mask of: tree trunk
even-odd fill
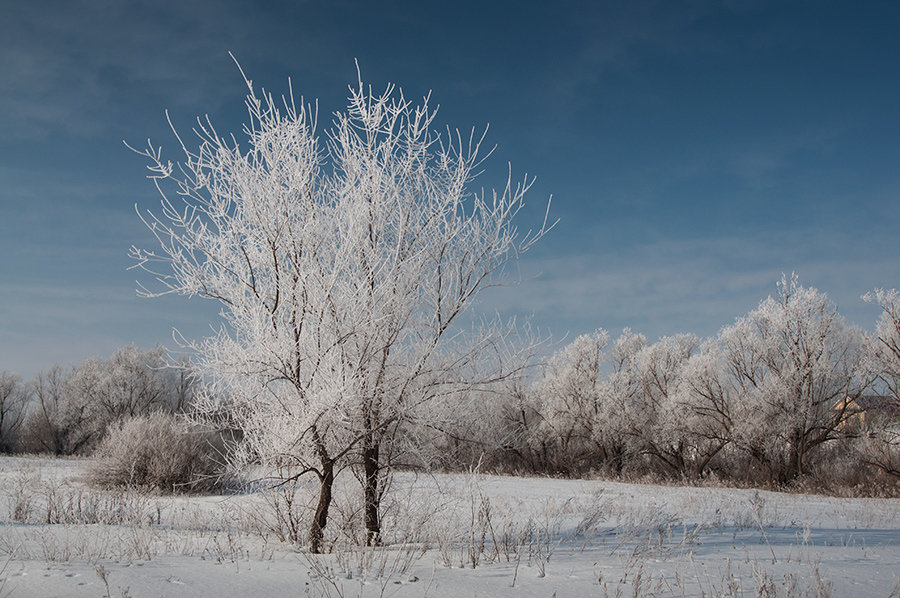
[[[380,471],[379,454],[379,447],[376,439],[371,435],[366,438],[363,450],[364,482],[364,519],[366,530],[366,546],[379,545],[381,541],[379,511],[380,499],[378,484]]]
[[[699,479],[703,477],[706,470],[712,460],[728,443],[727,441],[722,441],[713,449],[708,450],[696,465],[695,470],[695,477]]]
[[[322,550],[322,544],[324,536],[324,530],[327,524],[328,512],[332,498],[332,493],[334,478],[334,461],[322,458],[322,470],[320,474],[320,494],[319,499],[309,533],[310,552],[314,554],[320,554]]]
[[[787,464],[783,468],[783,472],[780,481],[783,486],[791,482],[804,474],[804,450],[805,438],[804,431],[800,429],[795,429],[791,435],[789,455]]]

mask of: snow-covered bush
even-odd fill
[[[609,373],[600,388],[600,407],[593,423],[593,435],[600,461],[600,470],[619,475],[627,471],[634,473],[634,468],[638,463],[641,450],[640,443],[635,442],[635,437],[627,432],[634,430],[634,408],[638,401],[642,390],[638,373],[638,357],[647,346],[647,337],[626,327],[610,348],[608,355]]]
[[[219,488],[223,482],[224,445],[216,434],[191,424],[171,414],[156,413],[125,419],[112,425],[103,441],[95,453],[96,460],[90,470],[90,482],[102,488],[123,486],[156,489],[166,492],[204,492]]]
[[[548,457],[548,440],[542,432],[542,419],[539,396],[532,387],[524,381],[517,381],[507,387],[506,391],[500,394],[494,404],[495,411],[490,418],[497,430],[494,438],[493,451],[489,451],[483,464],[485,470],[494,470],[506,472],[527,473],[541,472],[549,470]],[[471,460],[466,470],[470,470],[477,465]]]
[[[887,424],[874,427],[868,430],[866,434],[855,440],[853,446],[860,462],[874,469],[893,484],[895,492],[900,492],[900,488],[897,484],[900,479],[900,426]]]
[[[666,475],[686,475],[692,456],[678,423],[682,415],[674,402],[682,370],[700,342],[696,336],[687,334],[665,337],[650,345],[645,337],[626,329],[610,346],[607,333],[602,330],[579,337],[550,360],[535,390],[542,418],[540,434],[551,455],[547,462],[553,470],[571,473],[590,470],[597,470],[620,474],[627,469],[634,473],[662,473]]]
[[[546,471],[571,474],[593,470],[608,470],[620,473],[631,454],[628,433],[634,426],[630,422],[638,387],[634,374],[634,357],[646,344],[646,338],[627,329],[611,344],[607,331],[599,329],[592,333],[580,336],[553,355],[544,368],[541,376],[534,385],[532,403],[537,416],[530,432],[531,445],[539,451],[540,458],[536,461]]]
[[[70,378],[70,383],[77,394],[89,398],[93,417],[98,420],[100,425],[108,424],[126,417],[145,415],[159,411],[174,413],[181,412],[187,408],[192,391],[192,377],[177,369],[168,366],[165,347],[160,346],[144,351],[130,344],[116,350],[108,359],[91,358],[75,367]]]
[[[538,425],[533,444],[542,448],[545,459],[535,461],[543,471],[577,474],[592,471],[635,477],[700,478],[708,474],[738,483],[783,486],[807,475],[820,485],[866,484],[866,478],[854,474],[872,470],[888,476],[893,464],[889,443],[869,439],[865,452],[851,450],[852,437],[844,424],[852,413],[847,408],[869,388],[875,375],[891,390],[896,383],[897,325],[897,293],[880,292],[872,296],[885,310],[872,346],[862,332],[846,323],[824,293],[802,286],[796,276],[781,279],[776,297],[769,297],[714,338],[704,341],[688,333],[661,338],[653,344],[628,329],[612,344],[603,330],[579,337],[551,358],[532,390]],[[833,457],[848,467],[819,467],[821,460]]]

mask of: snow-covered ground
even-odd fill
[[[104,493],[89,488],[81,481],[89,461],[6,456],[0,460],[0,596],[156,597],[161,596],[534,596],[900,596],[900,500],[831,498],[747,490],[638,485],[608,482],[472,475],[397,475],[385,504],[386,547],[375,549],[355,548],[340,539],[355,533],[351,525],[340,526],[354,508],[355,482],[349,474],[331,513],[330,534],[336,543],[333,554],[311,556],[278,539],[271,506],[263,494],[193,497],[151,497],[125,492]]]

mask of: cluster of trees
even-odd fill
[[[603,330],[579,337],[551,358],[531,385],[520,384],[471,417],[472,443],[460,451],[455,432],[446,434],[443,443],[459,464],[482,450],[495,466],[535,472],[575,475],[590,471],[625,476],[651,475],[673,479],[699,479],[711,475],[736,482],[783,486],[817,475],[827,483],[870,483],[880,476],[895,486],[900,479],[900,307],[898,291],[879,291],[866,297],[884,309],[874,335],[848,325],[824,293],[802,286],[794,276],[781,280],[776,296],[765,299],[758,307],[708,340],[687,333],[663,338],[654,343],[627,329],[615,341]],[[859,411],[863,406],[875,407],[865,415]]]
[[[847,324],[824,293],[801,285],[794,277],[780,281],[777,294],[709,340],[683,333],[653,342],[627,329],[615,340],[603,329],[574,339],[534,372],[523,367],[523,358],[479,378],[476,365],[434,385],[435,394],[391,415],[390,438],[382,438],[376,458],[383,476],[395,466],[464,469],[477,462],[497,470],[563,475],[653,476],[684,480],[712,476],[725,481],[783,486],[812,475],[840,485],[842,472],[871,477],[878,473],[900,481],[900,292],[876,290],[865,298],[883,308],[875,332],[867,333]],[[196,415],[198,404],[219,413],[217,421],[239,431],[244,440],[236,454],[241,463],[266,464],[267,459],[276,460],[280,483],[307,470],[309,464],[286,450],[278,463],[273,448],[258,445],[299,438],[284,432],[301,418],[275,412],[265,417],[272,439],[237,416],[231,408],[247,404],[247,397],[212,398],[222,387],[215,383],[201,388],[189,362],[171,368],[161,346],[145,352],[130,344],[106,359],[92,358],[70,368],[54,366],[27,383],[8,371],[0,374],[0,450],[90,455],[109,433],[133,419],[159,413]],[[328,395],[341,401],[314,412],[312,428],[329,431],[328,441],[345,443],[332,475],[345,467],[355,468],[365,481],[365,426],[353,422],[372,404],[349,408],[350,397]],[[860,407],[871,406],[871,395],[880,397],[875,410],[861,418]]]
[[[159,412],[175,414],[189,411],[198,383],[187,367],[172,367],[167,364],[165,348],[159,347],[145,351],[131,344],[119,349],[107,359],[92,358],[70,368],[55,365],[27,383],[11,372],[0,373],[0,445],[4,451],[42,452],[57,455],[84,455],[92,453],[101,442],[112,425],[127,419]]]

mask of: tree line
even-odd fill
[[[713,478],[730,483],[785,487],[805,483],[823,491],[851,490],[897,493],[900,472],[900,296],[896,290],[873,292],[864,298],[883,308],[875,332],[865,332],[846,323],[825,293],[801,285],[795,275],[781,280],[776,294],[708,340],[689,334],[670,335],[654,342],[626,328],[615,340],[603,329],[579,337],[552,356],[530,383],[515,380],[497,399],[471,403],[457,427],[443,433],[438,442],[458,461],[482,460],[499,470],[565,475],[599,474],[629,478],[642,477],[687,481]]]
[[[111,426],[128,419],[155,413],[184,414],[190,409],[197,389],[197,381],[185,362],[175,366],[167,362],[167,350],[161,346],[143,351],[133,344],[117,349],[109,358],[91,358],[69,368],[58,364],[38,374],[30,381],[24,381],[15,373],[4,371],[0,376],[0,448],[6,452],[47,453],[58,456],[91,454],[100,444]]]
[[[652,341],[628,328],[614,339],[603,329],[580,336],[529,372],[527,368],[477,389],[463,386],[433,401],[408,419],[384,446],[382,465],[460,470],[479,464],[500,472],[561,475],[599,475],[626,478],[646,476],[682,481],[715,479],[733,483],[785,487],[811,478],[828,490],[860,486],[863,492],[891,491],[900,479],[900,293],[880,290],[865,297],[883,308],[880,320],[872,333],[848,325],[824,292],[802,286],[796,277],[782,279],[776,294],[708,340],[684,333]],[[91,358],[68,369],[56,364],[27,383],[11,372],[0,373],[0,445],[3,451],[36,452],[58,455],[90,455],[114,425],[156,413],[192,415],[202,388],[186,360],[172,366],[162,346],[144,351],[130,344],[107,358]],[[234,423],[220,418],[220,428]]]

